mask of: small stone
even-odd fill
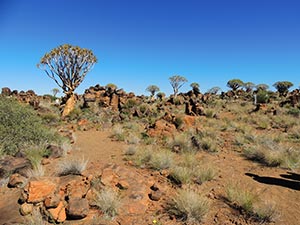
[[[31,204],[25,203],[21,205],[20,208],[20,212],[22,216],[25,216],[31,214],[33,210],[33,205]]]
[[[119,180],[119,181],[116,186],[120,189],[122,190],[130,188],[129,187],[129,183],[126,181],[128,180],[123,179]]]
[[[50,214],[52,219],[56,220],[55,221],[60,223],[65,221],[66,219],[66,213],[64,204],[61,200],[56,208],[52,208],[48,209],[48,211]]]
[[[155,191],[151,191],[150,195],[149,193],[149,198],[153,201],[159,201],[160,200],[162,196],[162,192],[159,190]]]

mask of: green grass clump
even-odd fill
[[[59,142],[59,137],[52,131],[43,124],[43,120],[39,117],[33,109],[28,106],[23,105],[19,103],[15,100],[10,98],[0,97],[0,138],[1,148],[0,152],[3,152],[3,154],[13,155],[22,150],[32,146],[55,142]]]

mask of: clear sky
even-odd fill
[[[287,80],[294,83],[294,88],[298,88],[300,80],[300,0],[134,0],[0,0],[0,87],[8,86],[12,89],[23,90],[33,89],[39,94],[46,94],[56,87],[55,83],[40,70],[36,66],[42,56],[53,48],[66,43],[93,50],[99,61],[76,91],[80,94],[91,85],[113,83],[128,92],[132,91],[138,94],[146,94],[145,89],[149,84],[155,84],[168,95],[172,92],[168,79],[172,75],[178,74],[187,78],[189,82],[180,91],[190,90],[190,83],[199,82],[202,93],[214,86],[218,86],[223,90],[227,90],[226,84],[229,79],[238,78],[245,82],[250,81],[256,84],[264,83],[270,86],[277,81]]]

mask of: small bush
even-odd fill
[[[130,156],[135,155],[137,151],[137,147],[133,145],[129,146],[126,150],[124,154],[128,156]]]
[[[125,131],[122,126],[123,125],[118,124],[116,125],[112,128],[112,137],[113,137],[118,141],[124,141],[125,139]]]
[[[299,118],[300,114],[300,109],[296,108],[290,108],[287,113],[290,115],[295,116],[293,117]]]
[[[32,178],[43,177],[45,175],[45,171],[42,165],[39,165],[33,169],[28,169],[26,172],[27,179],[28,177],[29,179]]]
[[[175,166],[175,167],[171,169],[170,174],[169,176],[171,180],[175,183],[180,185],[183,184],[188,184],[192,182],[192,180],[193,174],[191,169],[187,167]]]
[[[144,149],[138,149],[137,153],[135,154],[134,161],[135,166],[140,167],[144,167],[148,164],[152,157],[152,152],[154,151],[147,148],[142,148]]]
[[[198,168],[194,169],[193,174],[195,178],[196,183],[202,184],[203,182],[212,180],[216,177],[217,173],[215,169],[213,167],[209,166],[202,166],[200,167],[196,167]]]
[[[274,204],[269,203],[265,203],[261,205],[260,205],[257,207],[255,207],[255,214],[256,220],[260,222],[261,224],[266,223],[275,222],[279,216],[279,215],[276,208]]]
[[[74,175],[81,175],[82,173],[86,168],[88,161],[83,159],[79,160],[73,159],[69,160],[65,160],[61,162],[60,163],[58,167],[58,174],[59,176]]]
[[[185,221],[189,223],[198,223],[203,221],[204,217],[209,210],[210,205],[207,199],[206,198],[191,190],[186,190],[180,189],[177,194],[170,203],[169,208],[169,210],[170,214],[174,215],[179,219],[183,221]]]
[[[226,197],[230,202],[235,204],[243,209],[248,214],[252,214],[253,210],[253,205],[256,198],[256,195],[255,195],[249,191],[242,188],[238,185],[228,185],[226,189]]]
[[[171,152],[167,150],[162,151],[156,152],[155,152],[151,158],[150,162],[149,163],[151,167],[152,168],[158,170],[166,169],[170,168],[173,164],[173,156]]]
[[[34,169],[38,168],[40,165],[43,158],[49,156],[50,153],[45,147],[41,146],[33,146],[35,147],[28,148],[25,152],[27,158],[30,162],[33,168]]]
[[[28,147],[48,143],[55,142],[59,142],[59,136],[57,135],[43,124],[43,122],[41,118],[37,116],[36,112],[28,106],[24,106],[13,99],[9,99],[4,97],[0,97],[0,140],[2,151],[6,154],[13,155],[19,151],[23,150]]]
[[[116,216],[117,214],[118,209],[120,206],[120,198],[118,194],[114,191],[110,189],[104,189],[97,193],[93,204],[101,210],[107,217],[112,218]]]
[[[168,141],[168,147],[169,145],[170,149],[174,149],[174,147],[178,148],[180,152],[193,152],[194,150],[193,146],[192,145],[191,138],[186,133],[182,133],[177,135],[173,138],[170,138]]]
[[[269,97],[270,99],[268,92],[266,90],[262,90],[260,89],[257,93],[257,103],[268,103],[269,101]]]

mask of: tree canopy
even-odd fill
[[[43,56],[37,66],[44,71],[50,78],[54,80],[57,85],[62,89],[65,95],[63,102],[65,105],[62,115],[63,117],[68,115],[74,108],[76,100],[74,94],[74,90],[78,87],[85,77],[86,75],[92,68],[97,61],[96,57],[91,50],[74,46],[68,44],[64,44],[57,47],[53,49],[48,53]]]
[[[153,97],[154,96],[156,92],[160,91],[159,87],[155,85],[149,85],[146,89],[146,91],[150,92],[151,96]]]
[[[188,81],[185,77],[179,75],[176,75],[169,77],[169,80],[171,85],[173,89],[174,94],[175,96],[177,95],[180,88]]]
[[[68,44],[64,44],[53,49],[48,53],[43,56],[37,66],[41,69],[45,71],[48,76],[55,81],[55,82],[63,91],[67,95],[71,95],[74,91],[84,79],[86,75],[97,61],[96,57],[91,50],[74,46]]]
[[[233,91],[237,91],[236,90],[244,85],[244,82],[239,79],[231,79],[233,80],[229,80],[227,83],[227,86],[233,90]]]
[[[293,83],[288,81],[279,81],[273,84],[273,85],[277,90],[280,94],[281,95],[286,95],[288,92],[289,88],[293,86]]]

